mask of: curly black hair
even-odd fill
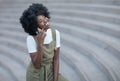
[[[50,14],[47,8],[42,4],[37,3],[33,3],[33,4],[29,6],[29,8],[25,10],[20,18],[20,23],[21,23],[24,30],[24,31],[30,35],[34,35],[32,36],[37,35],[36,33],[38,29],[37,18],[38,15],[42,15],[50,19],[50,15],[48,14]]]

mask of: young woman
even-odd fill
[[[60,35],[59,31],[50,27],[50,23],[49,20],[50,18],[48,10],[43,4],[39,4],[37,3],[29,6],[29,8],[25,10],[20,18],[20,24],[21,22],[23,29],[24,27],[25,32],[29,34],[27,37],[27,46],[29,54],[31,58],[31,61],[27,69],[26,78],[27,81],[69,81],[60,74],[59,73],[59,60],[60,42]]]

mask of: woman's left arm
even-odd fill
[[[54,81],[58,81],[58,76],[59,78],[58,74],[59,76],[59,55],[60,47],[56,49],[54,53],[53,63],[53,67],[54,73],[53,71],[54,75]]]

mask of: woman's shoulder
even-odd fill
[[[33,40],[33,36],[32,35],[28,35],[27,37],[27,41]]]
[[[27,35],[27,39],[30,39],[34,37],[30,35]]]

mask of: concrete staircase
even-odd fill
[[[92,3],[89,3],[90,0],[83,3],[82,0],[81,1],[63,1],[65,0],[59,1],[49,1],[45,0],[41,1],[37,0],[31,1],[33,0],[10,0],[12,1],[6,0],[1,0],[0,3],[0,29],[1,27],[0,34],[0,77],[0,81],[25,81],[26,68],[30,60],[29,54],[27,52],[26,41],[26,37],[27,35],[22,28],[19,22],[19,18],[21,15],[24,9],[26,9],[31,3],[36,2],[42,3],[48,7],[51,13],[51,26],[57,29],[61,32],[61,42],[60,63],[60,73],[67,77],[69,81],[120,81],[120,76],[119,78],[120,72],[120,14],[120,6],[114,3],[110,2],[106,4],[105,5],[104,0],[101,0],[104,2],[97,3],[99,2],[92,1]],[[118,3],[119,5],[119,1],[117,1]]]

